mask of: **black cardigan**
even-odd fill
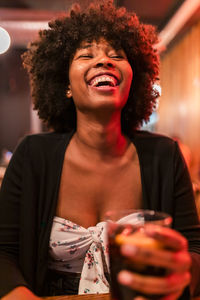
[[[47,272],[47,263],[49,239],[53,218],[55,213],[62,168],[66,148],[73,134],[49,133],[27,136],[19,145],[15,151],[5,174],[0,193],[0,296],[4,295],[17,286],[24,285],[40,296],[45,295],[45,280]],[[146,132],[138,131],[131,140],[136,147],[140,163],[143,199],[142,207],[167,212],[173,217],[173,228],[181,232],[188,240],[194,263],[195,278],[200,281],[200,229],[189,175],[184,161],[176,142],[167,137]]]

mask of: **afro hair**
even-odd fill
[[[156,104],[156,99],[159,93],[154,89],[153,84],[158,80],[159,70],[159,57],[157,51],[154,46],[158,41],[156,31],[153,26],[141,23],[134,12],[129,12],[123,7],[119,8],[115,7],[112,0],[103,0],[98,4],[94,3],[89,5],[87,9],[81,9],[78,4],[72,6],[69,12],[53,21],[49,22],[49,29],[40,31],[38,39],[30,44],[27,51],[22,56],[24,66],[27,70],[30,77],[31,91],[34,107],[38,112],[39,117],[46,123],[48,127],[58,132],[66,132],[76,128],[76,110],[73,100],[66,99],[66,92],[69,82],[69,71],[70,63],[76,51],[83,41],[97,41],[102,37],[110,43],[114,49],[123,49],[126,54],[133,71],[133,79],[128,100],[122,111],[121,118],[121,124],[123,133],[130,136],[136,128],[140,127],[143,123],[148,121],[151,114]]]

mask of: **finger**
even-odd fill
[[[167,296],[160,299],[161,300],[173,300],[180,299],[178,298],[182,295],[184,288],[182,291],[168,295]]]
[[[191,265],[191,258],[189,253],[185,251],[172,252],[172,251],[156,249],[151,249],[142,247],[138,247],[131,245],[126,244],[121,246],[121,254],[124,256],[128,257],[131,261],[143,264],[148,265],[156,266],[166,268],[176,272],[183,272],[189,270],[189,269]]]
[[[182,295],[183,291],[179,291],[181,292],[171,294],[166,296],[167,297],[163,297],[159,299],[161,300],[173,300],[180,299],[178,298]],[[142,296],[138,296],[133,299],[138,300],[150,300],[149,298],[141,297]]]
[[[183,291],[183,290],[177,293],[174,293],[161,298],[159,299],[162,300],[173,300],[180,299],[178,298],[182,295]],[[151,300],[151,299],[140,296],[138,296],[133,299],[137,300]]]
[[[167,248],[174,250],[187,250],[188,248],[188,243],[186,239],[178,232],[169,228],[158,226],[150,224],[147,224],[144,229],[146,234],[158,240]]]
[[[182,274],[176,274],[176,273],[166,277],[161,277],[143,276],[139,274],[133,273],[126,271],[121,271],[118,275],[118,281],[122,284],[127,286],[139,292],[146,294],[162,294],[167,295],[180,292],[189,284],[190,280],[190,274],[189,272],[185,272]]]

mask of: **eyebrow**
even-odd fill
[[[80,49],[87,49],[92,47],[92,44],[86,44],[88,45],[84,45],[79,48]]]

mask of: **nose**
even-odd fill
[[[97,68],[101,67],[112,68],[114,67],[114,63],[113,62],[109,57],[105,55],[106,56],[102,56],[98,61],[95,66]]]

